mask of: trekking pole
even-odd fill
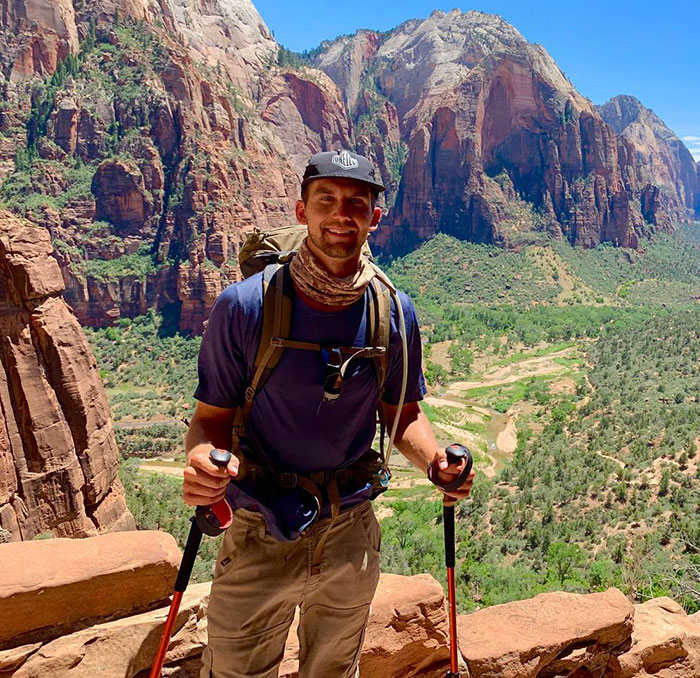
[[[446,673],[446,678],[459,678],[458,667],[458,650],[456,620],[455,554],[455,518],[454,505],[445,505],[446,497],[443,497],[443,514],[445,549],[449,611],[450,657],[450,670]],[[470,451],[465,447],[457,443],[453,443],[445,449],[449,464],[457,464],[466,457],[466,466],[460,475],[453,481],[447,485],[442,485],[443,489],[450,491],[458,489],[468,477],[472,469],[473,461]]]
[[[163,664],[183,595],[187,587],[203,534],[211,536],[217,536],[226,530],[230,525],[234,514],[225,498],[210,506],[197,506],[194,516],[190,518],[191,526],[174,587],[173,598],[160,642],[149,678],[160,678]],[[220,468],[226,468],[231,458],[231,452],[213,448],[210,453],[210,461]]]

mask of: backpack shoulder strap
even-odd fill
[[[370,304],[368,308],[369,318],[369,339],[372,346],[386,349],[374,358],[374,362],[380,399],[383,392],[384,384],[388,373],[391,318],[391,298],[390,291],[377,277],[373,277],[369,286],[370,294]]]
[[[256,393],[261,389],[278,363],[284,350],[284,345],[273,342],[273,338],[289,338],[291,325],[293,288],[288,265],[274,263],[265,267],[263,274],[262,309],[263,315],[261,335],[253,367],[253,376],[245,392],[243,408],[243,423],[247,422]]]

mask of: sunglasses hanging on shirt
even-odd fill
[[[354,358],[363,356],[370,357],[376,354],[377,349],[372,347],[359,348],[353,351],[347,359],[343,362],[343,348],[335,346],[322,346],[320,350],[321,357],[324,365],[324,386],[322,402],[329,403],[335,402],[341,395],[343,380],[346,370],[349,364]],[[346,354],[350,349],[345,349]]]
[[[335,401],[340,395],[342,390],[343,374],[343,364],[342,353],[339,347],[321,347],[321,354],[324,364],[324,380],[323,401],[331,403]]]

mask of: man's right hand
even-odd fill
[[[231,478],[238,475],[239,460],[233,455],[226,468],[217,467],[209,458],[210,448],[191,453],[188,464],[184,470],[183,491],[183,497],[185,504],[193,506],[210,506],[224,498],[226,493],[226,488]]]

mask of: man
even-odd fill
[[[226,496],[236,509],[234,522],[225,535],[215,569],[208,618],[209,643],[203,654],[202,678],[275,678],[295,611],[299,607],[300,678],[350,678],[356,675],[370,605],[379,577],[380,530],[369,501],[371,488],[364,485],[348,486],[340,495],[340,513],[331,515],[331,488],[323,488],[324,508],[319,518],[307,526],[303,519],[312,514],[299,491],[284,489],[265,499],[237,478],[240,460],[233,457],[226,469],[219,469],[208,460],[211,448],[231,449],[234,416],[250,380],[261,331],[262,281],[260,273],[225,289],[212,310],[200,353],[198,404],[187,435],[187,464],[183,488],[184,501],[190,505],[209,505]],[[373,273],[360,251],[369,234],[375,231],[382,214],[375,201],[384,187],[375,180],[372,164],[362,156],[344,151],[315,154],[309,161],[302,184],[302,198],[296,204],[296,219],[308,227],[308,236],[290,265],[294,296],[290,337],[297,341],[351,347],[366,344],[369,295],[367,289]],[[347,466],[372,447],[379,390],[371,358],[356,358],[339,381],[340,395],[329,401],[324,394],[326,367],[318,352],[289,348],[254,399],[242,446],[246,454],[256,454],[277,471],[304,475]],[[422,471],[431,465],[433,478],[445,485],[462,471],[464,462],[450,467],[418,405],[425,392],[421,368],[421,342],[415,312],[407,296],[399,294],[406,327],[409,366],[405,404],[399,414],[397,406],[402,383],[402,349],[397,309],[392,305],[389,363],[380,405],[388,430],[399,415],[396,447]],[[473,472],[461,488],[446,496],[453,502],[469,495]],[[300,536],[284,526],[301,515]]]

